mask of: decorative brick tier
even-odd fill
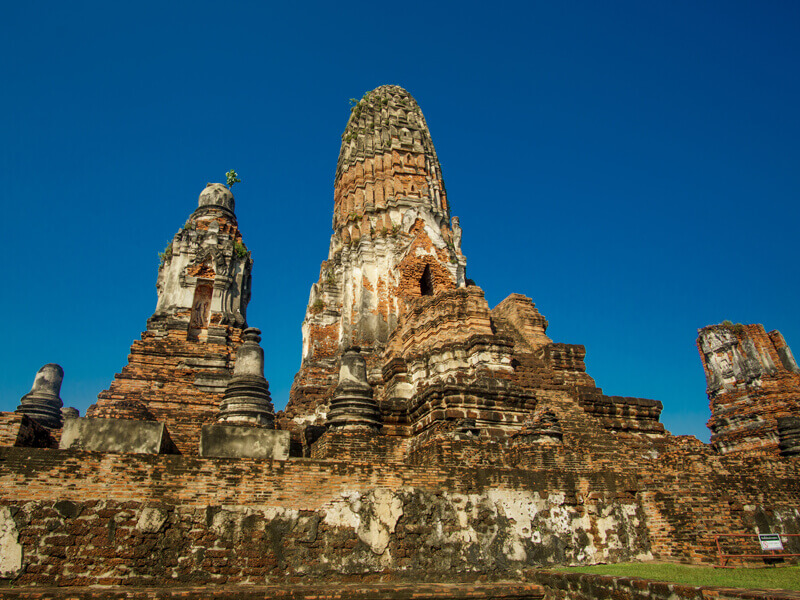
[[[86,417],[146,420],[156,420],[166,424],[171,438],[180,453],[197,455],[202,424],[215,422],[227,383],[231,377],[236,349],[241,342],[241,329],[228,326],[212,327],[213,337],[219,343],[194,341],[187,338],[187,322],[173,320],[151,323],[152,328],[142,334],[142,338],[133,343],[127,364],[115,378],[108,389],[98,394],[98,401],[87,410]]]

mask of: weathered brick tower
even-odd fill
[[[451,218],[440,167],[425,120],[415,100],[399,86],[382,86],[364,96],[353,108],[342,138],[335,180],[333,226],[328,259],[322,263],[319,279],[312,287],[303,327],[303,358],[287,407],[278,422],[308,449],[325,425],[331,424],[330,411],[343,353],[352,347],[366,360],[365,388],[377,404],[380,415],[375,417],[382,435],[408,439],[421,448],[431,436],[468,434],[496,439],[515,434],[550,410],[536,400],[536,388],[558,388],[611,430],[631,430],[659,434],[664,431],[658,419],[662,405],[657,401],[604,396],[585,372],[583,346],[556,344],[545,334],[547,322],[528,298],[514,293],[491,311],[480,288],[465,277],[466,260],[461,251],[461,230],[457,217]],[[337,407],[334,421],[338,430],[345,418]]]
[[[198,206],[163,253],[157,281],[158,298],[155,312],[147,322],[147,330],[132,345],[128,363],[105,391],[99,393],[97,403],[88,409],[86,417],[144,420],[153,420],[165,423],[178,450],[183,453],[196,454],[201,426],[215,419],[233,368],[236,349],[241,342],[241,333],[246,324],[246,308],[250,298],[252,259],[243,243],[234,211],[234,196],[223,184],[208,184],[199,197]]]
[[[800,454],[800,371],[790,349],[780,332],[776,330],[767,333],[762,325],[727,324],[709,326],[700,330],[697,342],[707,380],[707,389],[712,416],[707,425],[712,430],[711,445],[721,453],[741,453],[749,455],[781,455],[788,456]]]
[[[302,365],[292,389],[285,417],[304,423],[324,423],[330,394],[336,384],[342,352],[353,345],[360,347],[367,360],[370,381],[380,379],[380,368],[375,358],[381,352],[405,311],[409,300],[464,286],[466,260],[460,249],[461,230],[456,219],[451,218],[440,166],[427,125],[416,100],[401,87],[386,85],[366,94],[353,108],[343,135],[335,178],[333,224],[328,259],[322,263],[319,279],[312,287],[303,327]]]

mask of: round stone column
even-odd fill
[[[381,426],[381,419],[377,403],[374,399],[372,387],[367,383],[366,363],[358,348],[354,347],[345,351],[341,360],[339,376],[339,382],[335,390],[328,416],[327,424],[330,429],[347,430],[378,430]]]
[[[62,367],[54,362],[43,366],[37,373],[31,391],[22,397],[16,412],[25,414],[40,424],[51,429],[58,429],[62,427],[63,423],[61,410],[63,405],[60,395],[60,390],[64,374]]]
[[[264,353],[259,344],[261,330],[256,328],[246,328],[243,333],[244,341],[237,351],[233,375],[226,388],[217,421],[221,423],[238,424],[274,428],[274,410],[267,381],[264,376]]]

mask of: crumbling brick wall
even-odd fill
[[[705,540],[710,530],[738,531],[759,523],[760,515],[781,515],[763,526],[798,529],[800,516],[785,509],[800,505],[797,462],[780,459],[764,468],[777,476],[769,490],[761,489],[764,473],[721,458],[714,459],[678,448],[638,465],[599,470],[578,465],[571,471],[558,466],[523,469],[503,467],[377,464],[373,462],[296,459],[285,461],[206,459],[178,455],[158,456],[115,455],[27,448],[1,448],[0,503],[12,517],[25,558],[21,570],[11,579],[15,585],[156,585],[259,582],[321,577],[339,581],[380,572],[387,578],[448,581],[460,577],[514,578],[525,568],[536,565],[621,561],[653,557],[713,560]],[[752,518],[733,510],[719,511],[713,501],[725,490],[732,501],[753,505]],[[70,473],[70,486],[64,486],[64,473]]]

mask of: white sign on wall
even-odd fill
[[[758,534],[760,544],[763,551],[769,551],[773,550],[782,551],[784,550],[780,537],[780,534],[773,534]]]

